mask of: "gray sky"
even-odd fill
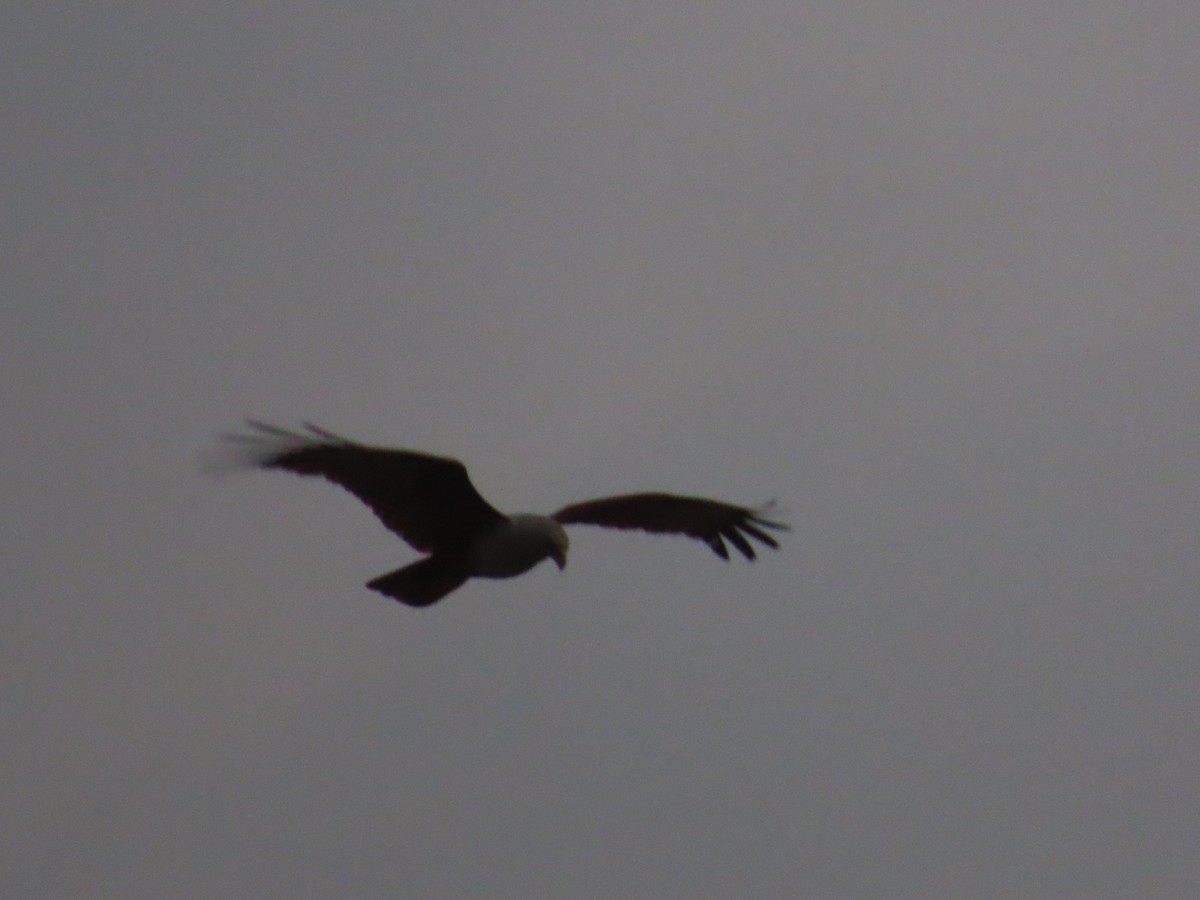
[[[450,897],[1193,898],[1200,892],[1199,400],[1200,8],[1193,2],[1091,2],[635,3],[598,0],[585,4],[26,4],[2,28],[0,404],[4,433],[0,654],[0,888],[14,898]],[[361,587],[415,555],[335,488],[270,473],[214,478],[199,471],[203,451],[247,414],[290,425],[306,418],[361,439],[457,454],[501,509],[544,511],[586,497],[645,488],[703,493],[749,504],[778,497],[795,529],[782,549],[755,564],[723,563],[689,542],[576,528],[569,569],[468,586],[438,607],[414,612]]]

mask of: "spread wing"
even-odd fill
[[[789,530],[787,525],[764,518],[761,511],[703,498],[681,496],[663,493],[638,493],[586,501],[568,506],[553,514],[553,518],[562,524],[589,524],[621,529],[633,529],[656,533],[680,534],[703,541],[721,558],[728,559],[729,553],[724,541],[728,540],[749,561],[757,558],[750,537],[771,548],[778,548],[778,543],[765,529]]]
[[[229,441],[238,444],[240,462],[265,469],[281,469],[307,476],[321,476],[353,494],[373,511],[383,524],[418,551],[430,553],[460,545],[505,520],[505,516],[488,504],[474,488],[461,461],[417,452],[365,446],[307,423],[303,434],[248,419],[252,433],[224,436]]]

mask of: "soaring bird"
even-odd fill
[[[306,476],[320,476],[350,492],[369,507],[383,524],[425,557],[366,583],[368,588],[416,608],[436,603],[470,578],[507,578],[522,574],[547,558],[565,568],[569,541],[563,525],[584,524],[682,535],[702,541],[719,557],[728,560],[727,540],[749,561],[757,558],[750,537],[773,549],[779,545],[766,529],[787,530],[789,526],[763,517],[764,511],[703,498],[661,493],[636,493],[590,500],[569,505],[550,515],[500,513],[477,492],[460,460],[415,451],[367,446],[307,423],[303,434],[247,419],[250,432],[223,436],[238,448],[235,461],[262,469],[280,469]]]

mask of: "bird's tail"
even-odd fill
[[[468,577],[460,561],[445,556],[430,556],[402,568],[378,577],[368,583],[366,587],[413,607],[423,607],[431,605],[462,585]]]

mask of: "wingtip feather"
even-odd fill
[[[310,422],[306,421],[302,424],[312,434],[328,442],[343,445],[348,445],[354,443],[349,439],[320,427]]]

